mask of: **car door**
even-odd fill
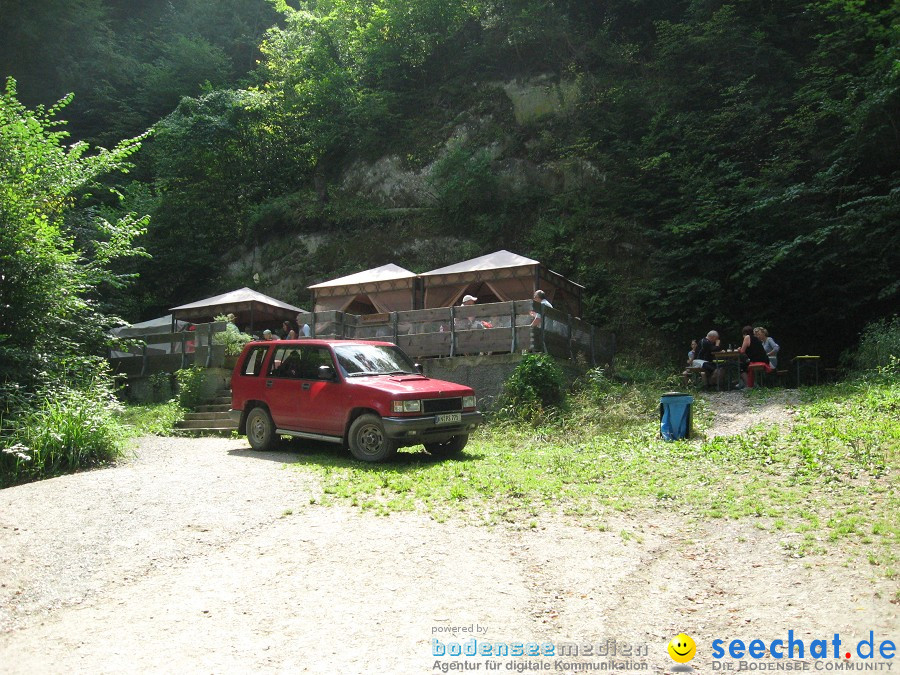
[[[265,399],[268,404],[272,418],[277,428],[295,430],[300,428],[301,389],[304,381],[300,378],[301,373],[302,355],[299,346],[276,347],[273,356],[270,361],[265,383]]]
[[[333,372],[337,373],[331,351],[327,346],[302,345],[301,384],[299,392],[299,427],[306,431],[335,436],[343,435],[343,422],[346,403],[346,386],[336,374],[335,381],[319,380],[319,367],[323,365],[331,366]]]

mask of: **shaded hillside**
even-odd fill
[[[793,352],[833,354],[851,344],[864,323],[895,310],[898,298],[900,187],[898,8],[891,2],[661,2],[657,1],[472,3],[459,0],[326,0],[280,5],[284,24],[266,33],[254,87],[216,88],[182,101],[157,125],[121,207],[153,216],[145,244],[155,259],[140,264],[140,290],[114,300],[134,318],[243,282],[304,305],[306,284],[391,261],[417,271],[502,247],[536,258],[587,286],[586,319],[620,331],[624,342],[659,354],[715,326],[734,342],[743,323],[763,324]]]

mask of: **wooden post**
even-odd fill
[[[544,310],[545,306],[542,301],[539,306],[541,329],[541,333],[542,349],[544,353],[547,353],[547,348],[545,334],[546,334],[545,321],[545,314]]]
[[[393,334],[393,341],[395,345],[398,344],[398,316],[396,311],[391,313],[391,318]]]
[[[511,310],[510,314],[511,324],[511,353],[517,353],[517,342],[516,309],[516,302],[512,300],[511,305]]]
[[[346,333],[345,316],[343,312],[339,312],[340,318],[340,335],[338,336],[342,339],[346,339],[345,331]]]
[[[213,344],[212,340],[213,334],[213,323],[207,323],[207,354],[205,366],[207,368],[211,367],[212,355],[212,348]]]
[[[597,363],[596,364],[595,346],[595,326],[591,323],[590,338],[591,360],[592,367],[596,369]]]
[[[572,315],[568,313],[567,318],[567,338],[569,350],[569,356],[570,360],[574,360],[574,352],[572,344]]]
[[[181,337],[181,368],[184,369],[186,365],[186,333],[187,332],[183,331],[180,333]]]
[[[144,376],[146,374],[148,358],[147,351],[147,346],[145,341],[142,347],[142,361],[141,376]]]
[[[310,325],[311,332],[310,337],[312,338],[316,338],[316,313],[314,310],[311,314],[312,321]]]
[[[455,306],[451,306],[450,311],[450,331],[451,335],[450,346],[450,357],[454,357],[456,350],[456,343],[455,320]]]

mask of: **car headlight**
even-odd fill
[[[476,405],[476,396],[473,395],[469,396],[464,396],[462,399],[462,404],[464,408],[474,408]]]
[[[404,401],[392,401],[392,409],[394,413],[406,413],[421,412],[421,400],[406,400]]]

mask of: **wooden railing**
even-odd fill
[[[195,365],[201,367],[222,366],[224,359],[224,345],[215,344],[214,336],[225,330],[226,322],[195,324],[195,330],[187,331],[148,334],[121,338],[122,344],[117,348],[110,351],[109,358],[113,371],[131,376],[141,376],[161,372],[170,372]]]
[[[361,316],[336,311],[316,312],[305,315],[311,330],[311,338],[338,339],[371,339],[387,341],[398,345],[413,359],[485,354],[544,352],[562,358],[577,360],[588,366],[611,364],[615,351],[615,336],[563,312],[529,301],[514,301],[467,306],[405,311]],[[225,322],[196,324],[196,330],[148,335],[130,339],[134,343],[127,353],[115,352],[109,356],[114,370],[133,376],[147,375],[158,372],[170,372],[193,365],[202,367],[221,366],[224,361],[224,347],[215,343],[214,334],[225,330]],[[541,317],[536,326],[531,312]]]
[[[313,337],[333,339],[377,339],[393,342],[414,358],[454,356],[475,354],[530,352],[545,352],[561,358],[580,359],[592,366],[611,363],[615,350],[615,336],[563,312],[527,300],[466,306],[406,311],[358,316],[335,311],[311,313],[308,319]],[[543,318],[533,327],[534,318],[530,312],[535,312]]]

